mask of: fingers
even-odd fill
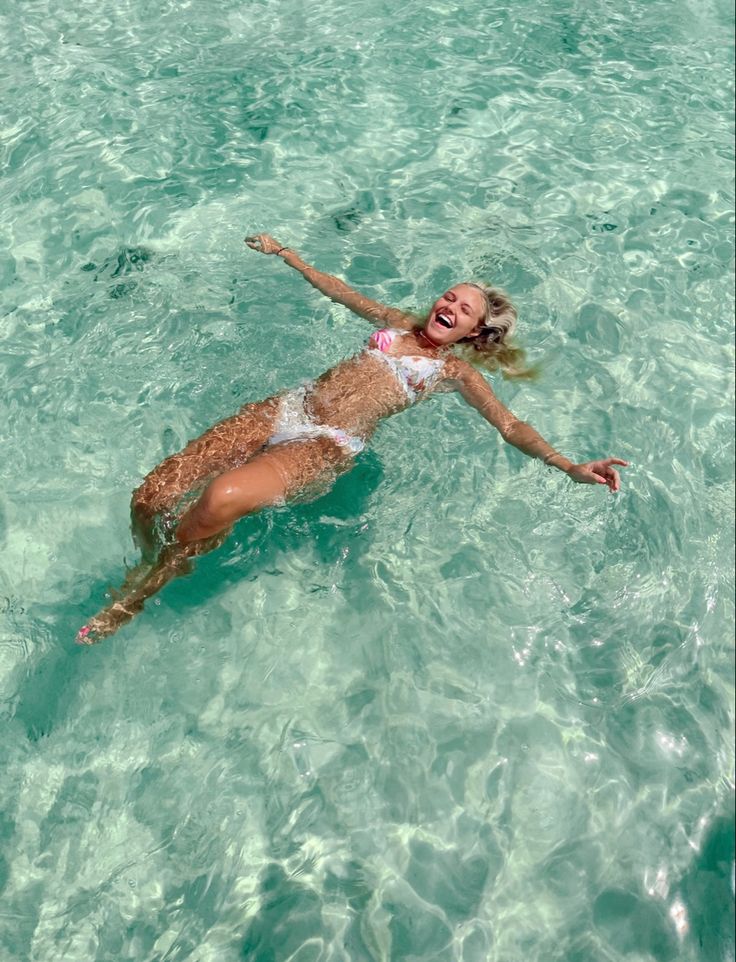
[[[612,493],[617,492],[620,487],[620,478],[618,472],[609,466],[607,462],[599,462],[595,465],[595,469],[591,469],[591,474],[597,483],[603,483],[607,485]]]
[[[610,466],[614,464],[626,467],[628,466],[628,462],[618,458],[609,458],[606,463],[606,473],[609,478],[609,486],[612,492],[616,492],[620,490],[621,482],[620,473],[614,468]]]
[[[273,242],[269,236],[265,234],[260,234],[256,235],[251,235],[245,238],[245,244],[252,249],[262,253],[270,253]]]
[[[267,234],[262,233],[260,234],[247,236],[244,240],[247,246],[256,251],[266,254],[276,254],[281,246],[274,238]]]
[[[606,465],[605,472],[605,481],[612,493],[618,492],[620,489],[620,475],[616,470]]]
[[[621,481],[619,472],[614,469],[611,465],[618,465],[624,467],[628,467],[629,463],[623,459],[612,457],[595,462],[592,462],[589,466],[597,480],[602,476],[610,491],[613,493],[620,491]]]
[[[608,458],[608,459],[591,462],[577,466],[571,476],[576,480],[582,483],[595,484],[606,484],[612,494],[618,492],[621,486],[619,472],[612,465],[628,466],[628,462],[618,458]]]
[[[619,491],[620,487],[620,476],[618,472],[613,468],[609,468],[609,487],[612,493]]]

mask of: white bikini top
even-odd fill
[[[391,346],[396,338],[408,332],[395,329],[382,329],[373,333],[370,338],[367,353],[378,358],[387,365],[404,391],[410,403],[415,403],[426,393],[432,390],[438,382],[445,364],[445,360],[416,355],[393,356],[389,353]]]

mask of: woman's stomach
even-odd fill
[[[305,398],[306,412],[317,422],[348,431],[366,438],[373,432],[378,421],[407,407],[407,399],[404,391],[384,365],[369,355],[362,354],[336,366],[318,379]]]

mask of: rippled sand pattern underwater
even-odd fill
[[[733,364],[732,9],[724,0],[483,3],[330,1],[18,3],[0,2],[2,201],[0,212],[2,499],[0,503],[0,958],[17,961],[256,962],[656,962],[733,959]],[[449,282],[473,275],[505,285],[520,306],[522,337],[544,374],[534,386],[495,382],[500,397],[572,458],[614,454],[632,460],[620,496],[572,484],[509,448],[458,398],[439,397],[386,423],[356,467],[326,498],[241,522],[232,539],[110,641],[87,651],[73,646],[74,632],[136,559],[127,519],[129,492],[156,462],[239,405],[314,375],[364,344],[368,325],[323,300],[282,264],[245,251],[242,235],[263,229],[386,302],[422,308]]]

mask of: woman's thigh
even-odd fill
[[[351,468],[355,462],[355,453],[338,444],[332,439],[324,437],[283,442],[269,448],[260,457],[267,459],[281,479],[284,501],[297,500],[301,501],[310,500],[327,492],[332,486],[338,476]]]
[[[134,513],[149,518],[163,511],[170,510],[188,493],[199,489],[210,480],[245,463],[264,448],[273,431],[279,405],[279,397],[274,397],[264,401],[246,405],[235,415],[219,422],[185,447],[182,451],[167,458],[149,473],[133,495],[132,506]]]
[[[271,505],[281,504],[289,500],[316,497],[326,492],[339,474],[350,468],[355,458],[330,439],[319,438],[281,443],[266,450],[241,467],[225,472],[210,483],[200,499],[184,516],[177,531],[177,540],[185,542],[197,540],[229,527],[237,519]]]

